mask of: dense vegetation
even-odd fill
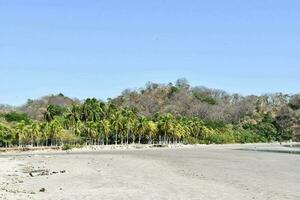
[[[238,143],[283,141],[291,139],[299,140],[300,104],[300,95],[287,96],[280,93],[261,96],[250,96],[244,97],[236,94],[230,95],[223,91],[209,89],[202,87],[190,87],[186,80],[182,79],[173,84],[171,83],[166,85],[150,83],[143,89],[134,91],[126,90],[119,97],[103,102],[94,98],[87,99],[83,102],[66,97],[62,94],[43,97],[39,100],[30,100],[20,108],[15,108],[2,105],[3,111],[0,116],[0,146],[4,147],[29,145],[36,146],[43,146],[73,144],[106,144],[155,143],[203,143],[207,144],[214,143]]]

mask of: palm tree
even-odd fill
[[[0,145],[1,145],[5,146],[6,149],[13,141],[14,133],[13,129],[9,126],[5,124],[0,123]]]
[[[190,131],[190,135],[193,137],[200,139],[200,138],[203,139],[203,129],[204,125],[203,122],[196,118],[193,118],[187,122],[187,126],[189,127]]]
[[[15,126],[17,141],[18,139],[18,145],[20,148],[22,140],[25,136],[26,132],[26,126],[25,121],[22,120],[21,122],[17,123],[16,128]]]
[[[149,143],[152,144],[152,139],[155,134],[156,134],[158,129],[157,130],[157,125],[156,123],[152,121],[148,121],[147,131],[149,135]]]
[[[49,146],[49,142],[51,141],[49,141],[51,134],[50,123],[46,122],[42,123],[40,125],[40,139],[38,139],[42,141],[42,145],[45,146],[43,145]]]
[[[135,110],[127,108],[124,108],[122,112],[122,114],[125,118],[126,126],[127,130],[126,143],[128,146],[129,142],[129,134],[131,134],[131,130],[133,129],[136,117],[136,113]],[[133,141],[134,143],[134,139],[133,137]]]
[[[145,134],[147,130],[148,121],[147,118],[146,118],[143,116],[139,118],[137,123],[136,124],[136,131],[138,135],[138,142],[140,145],[141,141],[141,136]]]
[[[54,118],[56,119],[52,120],[49,124],[49,128],[51,141],[51,145],[53,145],[53,141],[55,141],[55,145],[58,145],[58,137],[61,133],[63,129],[62,125],[61,124],[58,119]]]
[[[100,129],[104,134],[106,142],[106,145],[108,145],[108,136],[111,130],[111,124],[109,120],[105,119],[105,120],[100,121]]]
[[[73,130],[75,135],[77,138],[78,139],[82,138],[81,137],[81,133],[83,128],[83,123],[81,121],[77,121],[74,125],[72,129]]]
[[[98,132],[97,130],[98,128],[96,123],[92,121],[88,121],[85,125],[85,129],[87,136],[88,137],[90,142],[88,143],[95,144],[93,143],[97,140]]]
[[[106,104],[103,102],[99,102],[99,110],[101,118],[102,119],[108,118],[109,112],[108,113],[108,108],[107,104]]]
[[[172,139],[172,143],[174,143],[174,139],[176,144],[185,134],[185,132],[186,134],[184,126],[179,123],[176,123],[173,127],[172,133],[173,131]]]
[[[44,117],[44,119],[48,122],[52,121],[54,119],[55,113],[55,107],[52,105],[48,105],[45,112],[43,113]]]
[[[65,117],[67,124],[68,127],[73,126],[79,121],[80,121],[80,106],[79,106],[75,104],[72,105],[72,106],[68,108],[65,114]]]
[[[30,127],[31,137],[31,146],[35,145],[34,144],[34,140],[39,136],[40,132],[40,127],[38,123],[37,122],[33,122],[35,123],[32,123]]]
[[[81,108],[81,119],[86,122],[89,121],[97,122],[98,121],[104,116],[104,109],[103,104],[98,101],[97,99],[93,98],[92,99],[88,98],[83,104]]]
[[[118,111],[110,115],[111,121],[112,126],[115,132],[115,143],[117,146],[118,140],[118,135],[122,130],[124,126],[123,125],[123,117],[120,111]],[[121,139],[121,140],[123,144],[123,139]]]
[[[166,114],[164,115],[159,117],[158,120],[159,120],[158,124],[159,128],[164,134],[164,142],[166,145],[167,141],[167,136],[170,132],[171,133],[172,128],[173,124],[173,116],[170,114]]]

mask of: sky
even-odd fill
[[[117,96],[126,88],[136,89],[144,86],[148,81],[162,83],[174,82],[179,78],[186,78],[192,86],[198,85],[226,90],[230,93],[251,94],[261,94],[277,92],[292,93],[300,93],[300,0],[149,0],[7,0],[0,0],[0,104],[22,105],[28,99],[35,99],[48,94],[62,93],[68,96],[83,99],[89,97],[104,99]]]

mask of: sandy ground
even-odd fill
[[[169,149],[113,150],[91,151],[76,151],[69,153],[62,152],[58,153],[52,153],[0,154],[0,199],[71,199],[138,199],[166,199],[239,200],[256,199],[267,200],[300,199],[300,154],[277,153],[254,151],[252,149],[280,148],[277,146],[263,145],[250,145],[246,146],[240,145],[227,145],[223,146],[204,146]],[[239,150],[245,147],[251,151]],[[45,191],[39,192],[43,187]]]

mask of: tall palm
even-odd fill
[[[33,122],[35,123],[32,123],[30,127],[31,137],[31,146],[35,145],[34,144],[34,139],[35,141],[37,137],[38,139],[40,132],[40,127],[38,123],[37,122]]]
[[[135,112],[132,109],[126,108],[124,109],[123,109],[122,113],[126,120],[126,126],[127,130],[126,139],[126,143],[128,146],[129,140],[129,134],[130,134],[132,129],[133,129],[136,116]]]
[[[56,146],[57,145],[58,145],[59,136],[63,130],[63,128],[59,120],[57,119],[52,120],[49,124],[49,128],[51,141],[51,144],[52,146],[54,141]]]
[[[98,137],[98,128],[96,123],[92,121],[88,121],[85,125],[85,128],[87,136],[88,137],[91,144],[94,144],[95,140],[96,141]]]
[[[48,132],[49,127],[49,123],[45,122],[47,123],[44,122],[40,124],[40,129],[39,142],[40,144],[48,146],[48,136],[49,130]]]
[[[147,118],[146,118],[143,116],[139,118],[137,123],[136,124],[136,131],[138,135],[138,142],[140,145],[141,141],[141,136],[145,134],[147,129],[148,122]]]
[[[55,107],[52,105],[48,105],[45,112],[43,113],[44,119],[45,121],[50,122],[54,119],[55,113]]]
[[[126,144],[128,144],[128,138],[129,134],[130,122],[129,116],[130,114],[128,109],[126,108],[122,109],[123,122],[125,128],[126,126],[126,139],[127,137],[126,141]]]
[[[103,102],[99,102],[99,110],[101,118],[102,119],[108,118],[109,113],[107,104]]]
[[[105,137],[106,145],[108,145],[108,137],[111,130],[111,124],[109,120],[105,119],[106,120],[101,120],[100,123],[100,129],[103,133]]]
[[[2,145],[6,147],[7,148],[13,141],[14,133],[14,129],[13,129],[9,126],[5,124],[0,123],[0,145]]]
[[[92,121],[94,122],[99,121],[104,114],[104,111],[101,109],[104,108],[100,104],[100,103],[97,99],[93,98],[92,99],[88,98],[83,104],[81,108],[81,119],[86,122],[88,121]]]
[[[173,144],[175,140],[176,144],[185,134],[186,133],[185,130],[184,126],[179,123],[177,123],[173,126],[172,133],[172,140]]]
[[[131,123],[132,123],[131,126],[131,131],[132,143],[134,144],[136,140],[137,136],[139,136],[137,129],[138,123],[138,118],[134,117]]]
[[[173,124],[173,116],[170,114],[166,114],[164,115],[159,117],[159,121],[158,124],[159,128],[164,134],[164,143],[168,142],[167,141],[167,135],[171,133],[172,128]]]
[[[72,129],[74,132],[75,136],[79,139],[81,136],[82,129],[83,127],[83,123],[81,121],[77,121],[74,125]]]
[[[75,104],[72,105],[72,106],[68,108],[65,114],[65,118],[67,123],[67,126],[68,128],[74,126],[80,119],[80,106]]]
[[[149,143],[152,144],[152,138],[154,137],[158,130],[157,128],[157,124],[156,123],[152,121],[148,121],[147,131],[149,135]]]
[[[22,141],[22,140],[25,136],[26,132],[26,126],[25,121],[20,121],[22,122],[17,123],[15,128],[16,132],[16,137],[18,138],[16,138],[18,141],[18,145],[20,148]]]
[[[118,135],[122,130],[124,126],[123,125],[123,120],[122,113],[118,111],[119,112],[111,113],[110,117],[111,119],[111,124],[115,132],[115,143],[117,146],[118,140]]]

